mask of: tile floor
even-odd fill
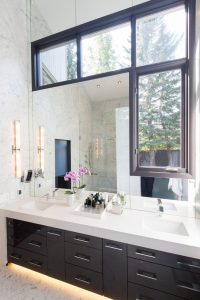
[[[73,286],[54,279],[48,277],[18,266],[11,264],[7,267],[0,267],[0,300],[64,300],[104,300],[109,299],[89,292],[82,289],[77,288]]]

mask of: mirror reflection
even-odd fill
[[[64,180],[65,173],[71,171],[77,172],[80,167],[86,168],[90,172],[80,177],[82,178],[78,184],[86,186],[87,191],[105,192],[113,194],[123,192],[127,197],[127,207],[138,209],[151,210],[151,203],[150,198],[159,198],[172,200],[191,201],[193,196],[194,182],[186,179],[166,178],[134,177],[129,175],[129,73],[117,75],[49,89],[33,92],[33,110],[34,140],[37,140],[38,131],[41,126],[44,128],[44,178],[38,176],[35,180],[35,195],[43,195],[53,188],[72,188],[70,182]],[[35,167],[40,168],[37,150],[35,146]],[[175,207],[171,205],[168,213],[173,213]]]

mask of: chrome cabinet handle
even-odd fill
[[[84,242],[84,243],[88,243],[91,241],[89,239],[80,237],[79,238],[78,236],[74,238],[75,241]]]
[[[157,278],[156,274],[144,271],[138,271],[137,273],[137,277],[138,276],[149,279],[153,280],[157,280]]]
[[[35,261],[28,261],[29,264],[37,267],[41,268],[42,264],[42,263]]]
[[[11,254],[10,257],[16,259],[16,260],[20,260],[21,258],[22,257],[17,255]]]
[[[198,269],[200,269],[200,264],[199,266],[197,265],[191,264],[193,263],[189,263],[182,261],[177,261],[177,264],[182,266],[191,267]]]
[[[80,254],[76,254],[74,257],[80,260],[81,260],[85,261],[90,262],[90,257],[88,257],[84,255]]]
[[[75,277],[75,279],[76,280],[89,285],[91,282],[88,280],[79,276]]]
[[[123,251],[123,249],[119,247],[112,245],[107,244],[106,246],[105,244],[105,248],[107,248],[119,251]]]
[[[193,286],[193,284],[190,284],[186,282],[179,282],[177,285],[178,287],[192,291],[196,292],[200,292],[200,286],[196,287]]]
[[[152,252],[141,250],[137,249],[136,251],[136,255],[138,255],[151,258],[156,258],[156,255]]]
[[[31,246],[38,247],[40,248],[41,247],[41,243],[36,241],[32,241],[27,243]]]
[[[48,231],[47,234],[55,236],[57,236],[61,237],[61,234],[54,232]]]

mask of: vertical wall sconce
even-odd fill
[[[101,138],[96,138],[95,143],[95,150],[96,158],[99,159],[102,157],[103,157],[103,139]]]
[[[16,178],[20,178],[21,176],[21,161],[20,144],[20,122],[19,120],[15,120],[13,123],[13,142],[12,149],[13,159],[14,171],[14,175]]]
[[[38,156],[39,168],[43,170],[41,171],[44,171],[44,128],[45,127],[41,126],[39,128],[39,137],[38,152]]]

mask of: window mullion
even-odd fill
[[[81,37],[79,34],[76,39],[77,47],[77,79],[81,79],[81,71],[82,73],[81,66]]]

